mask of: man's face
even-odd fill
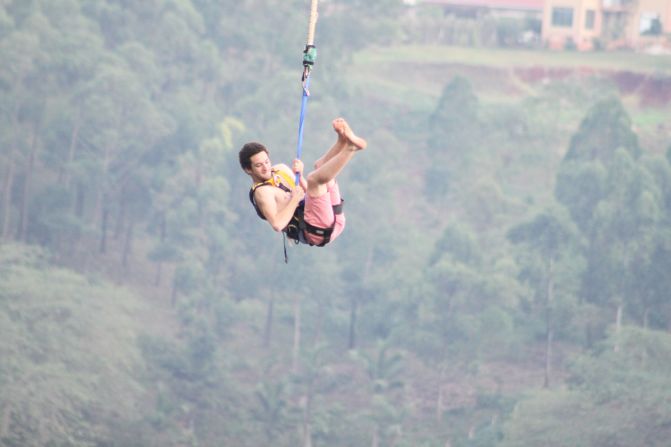
[[[272,166],[268,155],[264,150],[254,155],[250,158],[251,164],[251,168],[248,172],[256,182],[262,182],[267,180],[271,178],[272,174],[271,170]]]

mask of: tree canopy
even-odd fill
[[[236,150],[247,141],[263,141],[276,164],[294,158],[308,1],[118,0],[0,0],[0,325],[0,446],[285,446],[368,445],[372,446],[663,445],[668,438],[669,270],[671,262],[671,157],[668,105],[652,109],[616,82],[631,74],[555,67],[584,59],[579,53],[502,52],[525,23],[447,14],[433,6],[395,1],[336,0],[320,2],[317,42],[320,56],[313,71],[303,159],[308,167],[335,142],[331,119],[343,115],[370,144],[339,176],[347,221],[345,233],[325,248],[288,244],[289,264],[284,264],[283,239],[258,218],[248,200],[249,180],[238,165]],[[541,57],[547,68],[514,64],[515,57]],[[427,46],[427,42],[460,42],[463,47]]]

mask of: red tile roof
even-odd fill
[[[428,4],[462,7],[483,8],[509,10],[518,10],[541,11],[543,10],[543,0],[420,0],[421,3]]]

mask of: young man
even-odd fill
[[[356,152],[367,147],[367,142],[354,134],[345,120],[337,117],[332,124],[338,136],[336,142],[315,164],[315,170],[308,174],[306,180],[303,175],[304,166],[301,160],[295,159],[291,170],[286,164],[271,165],[267,148],[260,143],[252,142],[245,144],[239,152],[239,158],[242,169],[252,178],[253,184],[250,193],[250,198],[259,216],[267,221],[275,231],[284,231],[289,237],[308,244],[321,246],[337,238],[345,227],[345,217],[342,211],[342,203],[336,177],[352,158]],[[295,184],[295,173],[299,174],[299,185]]]

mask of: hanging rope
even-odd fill
[[[303,62],[302,89],[303,90],[302,97],[299,124],[297,150],[296,158],[301,160],[302,154],[302,150],[304,123],[307,107],[307,102],[310,95],[309,91],[310,75],[316,59],[317,51],[314,42],[315,32],[318,13],[318,0],[311,0],[311,4],[307,40],[304,51]],[[299,185],[300,175],[296,172],[296,185]]]

